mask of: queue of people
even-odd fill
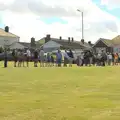
[[[64,67],[68,67],[67,66],[68,63],[71,68],[72,66],[72,65],[74,58],[73,54],[71,50],[70,49],[68,53],[66,50],[64,56],[60,50],[59,50],[55,53],[47,53],[45,56],[45,53],[43,49],[40,50],[40,51],[36,49],[34,52],[31,52],[28,48],[25,52],[25,50],[13,50],[12,54],[14,59],[14,67],[23,67],[21,66],[25,67],[25,63],[26,61],[26,66],[29,67],[29,63],[30,61],[34,61],[34,67],[38,67],[38,63],[40,63],[40,67],[53,67],[51,66],[61,67],[62,65],[62,63],[64,63]]]
[[[90,65],[99,66],[103,66],[108,65],[109,66],[114,65],[118,65],[120,62],[120,53],[107,53],[109,52],[105,53],[103,50],[101,53],[96,53],[96,54],[89,51],[88,51],[84,53],[80,53],[82,54],[79,56],[78,55],[77,61],[77,65],[80,66],[92,66]]]
[[[90,51],[85,51],[78,55],[76,59],[72,51],[72,50],[67,51],[66,49],[64,53],[63,53],[59,50],[56,52],[52,53],[48,53],[46,54],[43,49],[39,50],[37,50],[37,49],[31,52],[28,48],[27,50],[14,50],[12,51],[12,55],[14,59],[14,67],[29,67],[29,62],[32,61],[34,62],[34,67],[38,67],[40,63],[40,67],[52,67],[54,66],[59,67],[63,66],[64,67],[68,67],[66,66],[72,67],[73,62],[75,64],[76,64],[81,67],[84,66],[102,66],[109,65],[107,66],[114,65],[118,65],[120,62],[120,54],[116,53],[112,54],[113,53],[106,53],[103,51],[100,53],[96,54]],[[5,60],[7,60],[6,58]]]

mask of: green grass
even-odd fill
[[[88,67],[80,68],[76,67],[70,68],[33,68],[32,66],[29,68],[14,68],[11,66],[6,69],[0,67],[0,120],[120,120],[120,67],[104,67],[106,68],[98,67]]]

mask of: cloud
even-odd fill
[[[65,6],[59,5],[48,5],[43,2],[40,0],[14,0],[13,2],[9,4],[1,3],[0,4],[0,10],[10,10],[10,11],[24,14],[25,13],[29,13],[31,12],[37,15],[44,16],[60,16],[58,17],[63,16],[76,16],[76,12],[71,8],[70,7],[68,8],[63,7]]]
[[[84,30],[85,40],[88,41],[90,40],[94,42],[95,41],[100,37],[104,37],[111,38],[115,36],[120,30],[119,31],[120,26],[119,22],[120,22],[117,18],[105,12],[100,9],[90,0],[76,0],[72,1],[68,0],[62,0],[58,1],[54,0],[10,0],[12,1],[8,3],[0,2],[0,7],[3,3],[3,6],[1,10],[4,14],[2,16],[5,25],[11,26],[10,27],[10,31],[20,36],[21,37],[21,41],[30,41],[31,36],[36,38],[36,40],[41,38],[48,34],[48,33],[55,37],[63,36],[63,38],[73,37],[78,40],[82,39],[81,38],[81,13],[77,12],[76,10],[77,8],[83,11],[84,13]],[[55,17],[57,17],[64,21],[68,21],[64,24],[60,23],[59,21],[53,22],[50,23],[52,24],[47,24],[44,20],[44,18],[49,20],[49,16],[50,18]]]
[[[113,9],[120,8],[120,0],[101,0],[101,4],[106,6],[108,9],[112,10]]]

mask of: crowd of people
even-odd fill
[[[72,64],[77,64],[77,66],[93,66],[91,65],[97,66],[114,65],[118,65],[120,61],[120,54],[118,53],[106,53],[103,51],[100,53],[96,53],[98,54],[91,52],[93,51],[85,51],[78,55],[76,59],[74,53],[73,54],[72,50],[66,50],[63,52],[62,53],[59,49],[57,52],[53,53],[45,53],[43,49],[39,50],[35,50],[31,52],[29,49],[25,50],[17,50],[17,49],[12,51],[12,55],[14,59],[14,67],[29,67],[29,62],[32,61],[34,62],[34,67],[38,67],[40,64],[40,67],[54,67],[52,66],[61,67],[61,66],[68,67],[66,66],[72,67]]]
[[[99,66],[103,66],[108,65],[109,66],[114,65],[118,65],[120,62],[120,53],[111,53],[107,52],[107,53],[103,51],[100,53],[93,53],[89,51],[88,51],[84,53],[82,53],[79,57],[78,55],[77,64],[79,66],[84,66],[82,65],[89,66],[87,65],[92,66],[90,65]]]
[[[39,62],[40,63],[40,67],[53,67],[51,66],[61,67],[62,65],[62,63],[64,63],[64,67],[65,65],[66,67],[69,62],[69,65],[71,68],[74,60],[74,57],[72,51],[73,50],[69,50],[69,52],[65,51],[65,52],[63,55],[62,53],[59,49],[56,53],[47,53],[46,55],[43,49],[39,50],[34,50],[36,51],[32,52],[28,49],[26,51],[24,50],[13,50],[12,55],[14,59],[14,67],[23,67],[21,66],[25,67],[25,63],[24,65],[25,61],[27,63],[27,67],[29,67],[29,63],[30,61],[34,61],[34,67],[38,67]]]

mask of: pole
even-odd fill
[[[82,18],[82,39],[84,39],[84,23],[83,20],[84,22],[83,17],[83,12],[81,12]]]
[[[82,20],[82,39],[84,39],[84,21],[83,16],[84,18],[83,13],[81,10],[77,9],[78,12],[81,12]]]

